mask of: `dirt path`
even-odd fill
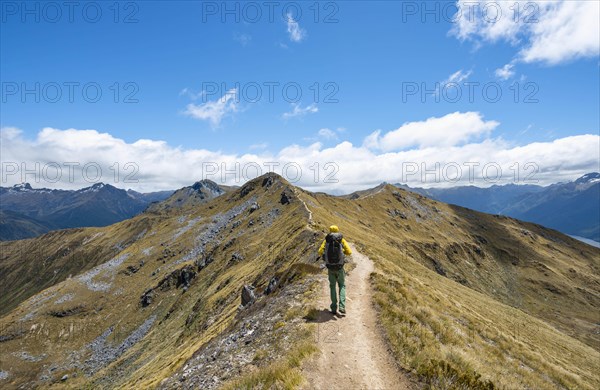
[[[303,388],[329,390],[336,389],[353,390],[363,389],[374,390],[411,389],[410,383],[396,368],[376,327],[376,314],[372,304],[371,290],[368,278],[373,269],[373,263],[369,258],[359,253],[353,248],[352,262],[356,263],[356,268],[348,273],[346,279],[346,303],[347,315],[343,317],[334,316],[328,312],[330,303],[328,282],[326,277],[322,285],[322,293],[319,303],[317,342],[321,352],[316,359],[307,364],[303,372],[309,383]]]

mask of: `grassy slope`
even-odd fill
[[[224,195],[207,204],[180,210],[181,214],[156,217],[149,224],[147,232],[119,254],[130,256],[114,270],[100,273],[91,280],[111,284],[109,291],[91,291],[77,278],[68,279],[49,288],[27,300],[0,320],[2,335],[17,336],[12,340],[2,342],[1,366],[8,368],[15,381],[13,385],[20,383],[36,384],[40,375],[49,374],[52,382],[65,374],[71,375],[68,385],[78,387],[94,382],[93,386],[143,388],[155,386],[178,369],[203,344],[226,329],[235,318],[242,284],[253,283],[261,292],[274,274],[285,275],[286,280],[295,278],[293,264],[306,259],[315,250],[316,240],[312,231],[307,227],[308,215],[303,205],[292,197],[291,204],[280,204],[281,194],[288,185],[278,180],[264,188],[261,178],[232,193]],[[91,356],[85,346],[112,327],[113,331],[107,338],[109,345],[119,345],[143,323],[153,315],[156,319],[147,335],[108,366],[88,377],[83,374],[87,369],[83,362]],[[181,288],[157,289],[153,303],[143,309],[140,304],[140,296],[149,288],[157,286],[164,277],[174,270],[180,269],[203,257],[215,260],[198,273],[189,290],[183,293]],[[141,216],[106,228],[63,232],[60,243],[71,244],[99,232],[116,240],[124,223],[134,223],[145,217]],[[199,247],[201,236],[207,240],[203,255],[198,252],[187,261],[181,261],[192,249]],[[15,356],[22,351],[34,356],[47,355],[41,362],[27,362]],[[60,318],[51,313],[76,309],[76,314]],[[263,206],[251,214],[248,208],[255,201]],[[136,273],[124,273],[128,266],[140,267]],[[72,300],[57,304],[56,299],[70,295]],[[232,260],[233,253],[242,254],[243,260]],[[223,228],[210,233],[218,224]],[[74,356],[77,364],[68,364]],[[48,367],[57,367],[50,374]],[[231,213],[237,207],[240,214]],[[115,242],[102,241],[108,246]]]
[[[163,217],[151,213],[118,223],[107,228],[82,228],[53,231],[42,236],[30,239],[7,242],[0,242],[0,297],[0,315],[6,314],[20,303],[44,289],[62,281],[72,275],[76,275],[97,265],[106,262],[126,248],[133,244],[148,231],[151,226],[160,222]]]
[[[196,208],[214,197],[209,191],[193,191],[191,187],[186,187],[177,191],[165,201],[151,205],[146,212],[134,218],[115,224],[109,229],[67,229],[51,232],[44,236],[28,240],[22,240],[11,242],[0,242],[0,281],[0,315],[7,313],[21,302],[46,288],[64,280],[70,275],[76,275],[109,260],[143,237],[151,227],[160,224],[162,220],[181,214],[183,210]],[[235,188],[226,186],[219,186],[225,192],[231,192]]]
[[[263,290],[272,274],[295,276],[295,263],[310,261],[322,236],[307,228],[308,213],[302,202],[280,203],[282,191],[296,192],[312,212],[315,227],[324,233],[329,223],[336,222],[348,238],[375,261],[378,271],[373,277],[382,325],[399,364],[415,371],[435,388],[450,388],[460,382],[465,387],[484,387],[488,379],[501,388],[544,387],[597,388],[600,382],[593,363],[600,359],[594,327],[598,320],[598,250],[541,227],[452,207],[385,186],[380,192],[353,200],[289,189],[286,182],[277,181],[270,187],[262,187],[262,178],[207,204],[133,219],[103,229],[81,229],[50,233],[43,241],[27,240],[33,249],[44,245],[57,254],[62,246],[85,256],[84,269],[116,257],[119,242],[128,258],[112,272],[99,273],[93,280],[113,283],[107,292],[91,291],[76,278],[68,279],[27,300],[0,320],[0,335],[17,337],[1,343],[0,366],[9,371],[17,383],[35,384],[40,375],[49,375],[52,383],[66,373],[71,375],[68,386],[140,388],[153,387],[179,370],[196,351],[235,322],[241,285],[251,283]],[[215,225],[214,221],[236,207],[246,207],[255,200],[262,206],[251,214],[247,208],[227,222],[206,244],[204,255],[215,260],[201,271],[186,294],[176,287],[157,292],[153,304],[142,309],[138,298],[147,288],[156,287],[164,276],[203,257],[198,251],[189,261],[180,262]],[[114,330],[108,337],[109,344],[118,345],[148,318],[157,317],[147,335],[104,369],[85,377],[85,365],[66,364],[72,359],[81,362],[90,357],[84,347],[112,326]],[[231,388],[250,385],[298,383],[297,375],[291,375],[301,358],[313,348],[309,343],[290,351],[287,361],[266,366],[231,384]],[[14,354],[24,351],[34,356],[48,355],[41,362],[25,362]],[[77,262],[59,257],[49,264],[65,264],[58,269],[76,267]],[[58,318],[51,313],[76,309],[74,315]],[[128,265],[138,267],[143,259],[144,265],[135,273],[123,273]],[[16,264],[14,256],[5,256],[1,264]],[[72,300],[57,305],[56,299],[73,294]],[[245,256],[243,261],[231,261],[234,251]],[[30,286],[16,300],[39,287]],[[13,269],[10,278],[19,278],[19,273]],[[281,212],[273,218],[275,208]]]
[[[501,218],[443,204],[387,186],[379,192],[354,200],[304,193],[302,197],[312,212],[317,226],[324,230],[328,224],[337,223],[348,239],[354,242],[376,262],[377,272],[373,277],[383,328],[398,361],[404,368],[414,370],[434,388],[484,388],[492,383],[498,388],[598,388],[600,380],[596,367],[599,360],[597,327],[600,305],[599,250],[580,243],[557,232],[507,218]]]

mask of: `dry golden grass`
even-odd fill
[[[520,389],[574,388],[595,389],[600,387],[597,322],[600,305],[599,250],[577,242],[559,233],[531,224],[445,205],[387,186],[351,199],[304,193],[303,198],[309,206],[316,226],[324,232],[329,224],[336,223],[349,241],[374,260],[377,270],[372,276],[376,302],[385,336],[401,366],[416,373],[430,389],[485,389],[489,388]]]
[[[303,275],[320,272],[312,262],[327,227],[336,222],[347,239],[376,263],[376,272],[371,276],[382,329],[400,366],[413,371],[432,389],[505,388],[551,388],[600,389],[598,370],[600,292],[599,251],[555,232],[533,225],[442,204],[386,186],[351,199],[293,190],[298,198],[286,205],[280,204],[281,194],[289,185],[279,178],[270,188],[263,188],[261,177],[242,188],[201,206],[149,213],[105,228],[62,231],[16,244],[1,244],[0,268],[11,278],[0,299],[6,313],[0,320],[0,335],[16,337],[1,343],[0,364],[11,369],[12,385],[48,386],[65,374],[71,375],[67,385],[76,388],[153,388],[178,371],[193,354],[236,322],[241,285],[254,284],[261,293],[274,273],[289,284],[303,279]],[[142,308],[138,300],[147,288],[156,287],[164,276],[195,261],[177,262],[196,245],[200,226],[209,226],[213,218],[255,197],[261,207],[256,212],[245,211],[231,220],[205,250],[215,260],[200,272],[187,292],[176,289],[159,291],[150,307]],[[302,359],[314,351],[310,325],[301,324],[292,348],[273,363],[264,362],[264,352],[255,354],[257,369],[237,381],[227,384],[227,388],[296,388],[302,381],[299,368]],[[116,329],[107,341],[116,346],[153,314],[157,318],[147,335],[112,363],[90,377],[67,364],[70,352],[77,352],[112,326]],[[109,291],[91,291],[73,276],[113,258],[118,253],[130,255],[110,276],[97,276],[95,280],[113,284]],[[314,316],[314,299],[319,289],[314,286],[299,298],[303,304],[283,313],[279,332]],[[48,254],[24,265],[19,262],[39,246]],[[35,356],[47,355],[41,362],[26,362],[14,355],[23,350]],[[51,373],[51,382],[38,383],[44,365],[59,367]],[[260,224],[259,217],[265,222],[276,207],[281,213],[270,223]],[[19,289],[23,272],[32,272],[34,276]],[[125,273],[128,266],[138,266],[143,259],[144,264],[136,273]],[[75,310],[69,317],[56,317],[52,312]],[[245,256],[243,261],[231,261],[235,251]],[[73,299],[54,304],[58,298],[71,295]],[[265,345],[262,349],[273,353],[277,347]],[[197,224],[185,231],[186,224],[197,219]],[[309,227],[309,214],[303,202],[312,213],[312,223]]]
[[[143,214],[133,219],[101,229],[81,229],[61,233],[59,242],[47,237],[40,238],[36,245],[48,245],[49,250],[63,246],[76,246],[100,231],[104,238],[96,244],[100,247],[113,247],[129,237],[122,233],[140,225],[146,226],[146,233],[128,244],[121,254],[129,254],[128,258],[108,276],[98,275],[92,280],[113,284],[109,291],[91,291],[75,278],[67,279],[44,290],[39,294],[23,302],[15,309],[0,319],[0,336],[19,329],[28,331],[12,340],[2,342],[1,361],[3,367],[9,367],[14,386],[20,383],[44,385],[38,381],[44,365],[59,367],[51,375],[51,381],[59,381],[62,375],[70,374],[68,385],[78,387],[91,383],[98,387],[137,388],[152,388],[179,369],[201,346],[227,329],[233,322],[238,311],[241,287],[245,284],[255,284],[260,295],[273,275],[278,275],[284,283],[292,283],[308,271],[294,265],[309,260],[308,256],[317,250],[312,233],[307,227],[307,212],[298,200],[286,205],[280,203],[281,194],[287,187],[287,183],[276,180],[269,188],[263,187],[261,178],[248,184],[246,189],[254,188],[243,197],[239,191],[226,194],[207,204],[164,214]],[[210,227],[213,218],[253,199],[262,207],[251,213],[247,209],[231,219],[208,245],[205,252],[215,260],[200,272],[187,292],[175,288],[165,291],[156,288],[162,278],[174,270],[193,264],[197,257],[183,262],[177,262],[194,247],[204,225]],[[152,315],[157,319],[146,336],[109,365],[88,378],[81,370],[69,367],[69,353],[79,351],[88,352],[83,348],[113,325],[114,331],[107,340],[110,345],[118,345]],[[87,311],[72,316],[60,318],[47,314],[51,310],[62,310],[83,305]],[[141,308],[140,296],[152,286],[158,292],[150,307]],[[26,362],[16,356],[20,351],[47,355],[41,362]],[[83,270],[107,261],[115,255],[100,253]],[[143,259],[144,264],[136,273],[121,273],[129,266],[138,266]],[[44,333],[34,334],[28,330],[35,325],[49,331],[47,338]],[[54,303],[59,297],[71,295],[72,300],[59,304]],[[244,260],[231,260],[235,252],[243,254]],[[198,223],[188,230],[182,229],[197,218]],[[58,334],[66,329],[68,336],[57,341]],[[8,255],[2,262],[13,264],[16,260]],[[41,304],[36,303],[43,296],[51,297]]]
[[[235,390],[276,389],[284,389],[288,390],[297,389],[304,381],[299,368],[302,361],[317,351],[316,345],[312,342],[307,341],[303,343],[298,343],[295,348],[288,353],[286,358],[259,369],[256,371],[245,375],[223,386],[222,390]]]

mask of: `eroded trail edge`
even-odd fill
[[[353,252],[351,261],[356,264],[356,268],[346,274],[346,303],[347,315],[343,318],[328,313],[329,304],[329,286],[326,276],[322,283],[322,292],[318,302],[317,332],[316,339],[320,352],[316,358],[307,363],[303,371],[308,383],[302,388],[309,389],[365,389],[372,390],[411,389],[410,382],[397,369],[377,328],[377,317],[372,302],[372,291],[368,278],[374,267],[372,261],[352,247]]]

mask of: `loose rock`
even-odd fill
[[[250,285],[244,285],[242,289],[241,298],[241,303],[243,307],[253,303],[256,299],[256,297],[254,293],[254,286]]]

